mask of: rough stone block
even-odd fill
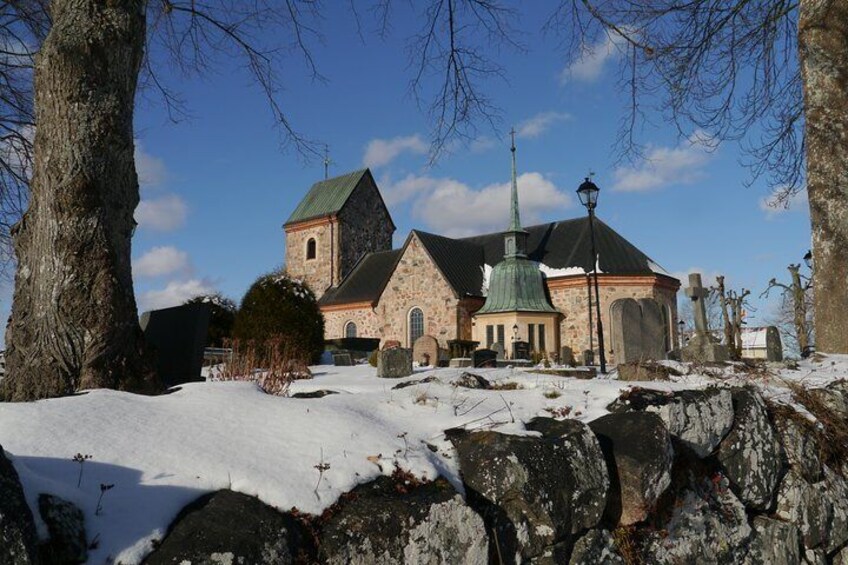
[[[413,373],[412,360],[412,351],[404,348],[395,348],[391,349],[385,349],[380,352],[378,356],[377,376],[381,378],[397,378],[409,376]]]

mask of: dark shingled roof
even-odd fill
[[[483,280],[483,250],[481,246],[471,242],[449,238],[415,230],[413,230],[451,286],[460,297],[469,296],[480,296],[482,292]]]
[[[366,173],[371,174],[367,168],[356,171],[315,183],[287,220],[286,225],[293,223],[334,214],[341,210],[356,187]]]
[[[593,271],[588,217],[574,219],[537,225],[524,228],[529,233],[527,244],[528,258],[552,268],[560,269],[578,267],[587,272]],[[596,218],[595,223],[596,245],[600,260],[600,272],[612,274],[654,274],[650,258],[607,225]],[[493,266],[502,260],[504,251],[502,232],[465,238],[461,240],[483,246],[486,263]]]
[[[402,249],[367,254],[360,259],[340,286],[328,290],[319,301],[319,305],[330,305],[369,301],[373,302],[377,301],[393,271],[396,263],[400,256]]]
[[[459,296],[481,296],[483,280],[483,264],[494,266],[504,259],[504,241],[502,232],[459,239],[454,239],[418,231],[414,231],[450,284]],[[542,224],[525,228],[529,235],[527,244],[528,258],[554,269],[581,268],[588,273],[593,269],[591,255],[588,217]],[[337,288],[329,290],[319,302],[323,305],[349,303],[369,300],[376,303],[391,275],[403,249],[370,254],[361,259],[349,276]],[[596,244],[602,273],[626,275],[655,275],[651,259],[606,224],[596,218],[595,223]]]

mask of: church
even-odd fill
[[[462,238],[451,238],[416,230],[411,231],[399,249],[391,248],[396,227],[373,176],[367,168],[315,183],[284,224],[286,239],[285,265],[290,275],[304,280],[316,295],[325,318],[325,338],[362,337],[395,340],[409,348],[422,336],[433,336],[445,350],[454,342],[476,342],[476,347],[487,348],[497,343],[509,354],[512,341],[525,341],[536,352],[556,359],[565,348],[578,356],[587,349],[598,353],[595,324],[593,281],[596,264],[607,359],[614,363],[629,360],[614,356],[616,347],[624,351],[627,340],[639,339],[616,315],[615,303],[649,304],[655,315],[662,354],[674,349],[677,338],[677,292],[681,283],[605,223],[595,218],[594,229],[597,263],[592,257],[588,216],[525,227],[520,222],[519,195],[513,142],[510,216],[504,219],[505,231]]]

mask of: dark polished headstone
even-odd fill
[[[213,305],[206,303],[194,303],[165,309],[149,311],[142,314],[140,321],[146,340],[155,350],[157,371],[163,383],[168,387],[183,383],[203,380],[201,373],[204,351],[208,338],[208,329]]]
[[[531,350],[530,343],[525,341],[514,341],[512,345],[512,359],[517,360],[529,360],[531,357]]]
[[[489,367],[494,368],[497,364],[497,352],[489,349],[481,349],[473,351],[472,355],[472,367],[479,368]]]

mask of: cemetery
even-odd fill
[[[848,565],[848,1],[662,3],[620,0],[538,3],[498,0],[287,2],[20,0],[0,8],[0,309],[5,320],[0,351],[0,565]]]

